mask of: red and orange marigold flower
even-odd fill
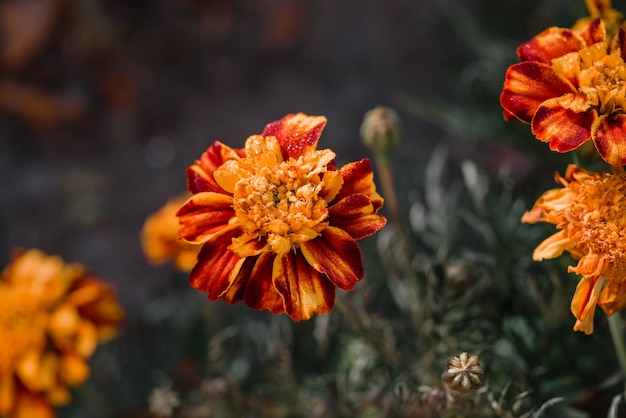
[[[350,291],[364,275],[361,252],[356,241],[374,234],[385,225],[387,219],[377,214],[383,203],[381,196],[376,192],[369,160],[365,159],[347,164],[337,170],[334,162],[335,154],[329,149],[317,150],[317,143],[326,124],[326,117],[300,114],[289,115],[266,126],[262,133],[248,138],[243,149],[233,149],[217,141],[187,170],[188,188],[193,194],[178,212],[181,225],[179,236],[192,243],[203,244],[197,263],[190,273],[190,283],[196,289],[207,292],[210,300],[222,299],[230,303],[243,300],[249,307],[287,314],[296,322],[332,310],[335,297],[335,287]]]
[[[587,171],[575,165],[569,165],[564,178],[557,173],[554,179],[564,187],[545,192],[537,201],[531,211],[525,213],[521,220],[528,223],[545,222],[555,224],[558,232],[545,240],[534,250],[533,259],[538,261],[558,257],[565,251],[569,252],[578,262],[576,266],[570,266],[568,270],[582,276],[574,294],[571,306],[572,313],[577,318],[574,329],[589,334],[593,332],[593,322],[596,305],[600,306],[608,316],[626,307],[626,216],[626,174],[622,167],[614,167],[613,173],[601,174]]]
[[[610,0],[587,0],[591,16],[580,20],[572,29],[553,27],[547,29],[516,49],[521,62],[513,65],[507,70],[500,100],[506,119],[516,118],[531,125],[532,133],[540,140],[548,143],[551,149],[560,152],[572,151],[591,139],[601,157],[612,166],[626,165],[626,31],[621,27],[622,15],[610,7]]]
[[[90,370],[86,360],[94,351],[98,343],[110,339],[116,334],[124,314],[111,287],[88,273],[83,267],[77,264],[66,264],[59,256],[49,256],[38,250],[29,250],[16,255],[0,276],[0,416],[14,418],[43,418],[54,417],[54,407],[67,404],[70,400],[69,388],[80,385],[88,377]]]

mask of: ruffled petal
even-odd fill
[[[311,267],[301,254],[297,252],[290,252],[274,258],[272,277],[276,291],[280,294],[284,302],[284,311],[295,321],[309,320],[312,316],[329,312],[333,308],[335,297],[335,288],[328,278]]]
[[[626,306],[626,281],[609,280],[601,293],[598,304],[608,316],[613,315],[615,312],[623,310]]]
[[[577,33],[582,37],[587,45],[592,45],[599,42],[604,42],[606,39],[606,26],[603,20],[599,18],[591,21],[587,24],[583,26],[579,26],[577,29]],[[604,9],[603,11],[599,13],[604,13]]]
[[[235,303],[242,300],[249,306],[254,309],[263,310],[268,310],[273,313],[284,313],[283,300],[274,287],[272,280],[272,273],[275,254],[269,252],[260,254],[258,257],[247,257],[228,291],[223,294],[222,299],[229,303]]]
[[[551,150],[561,152],[566,152],[574,150],[591,138],[591,127],[596,116],[595,111],[579,113],[563,108],[556,99],[545,102],[538,108],[532,121],[532,131],[538,140],[548,142]]]
[[[322,189],[319,194],[326,202],[332,202],[335,198],[341,189],[343,184],[343,178],[342,173],[338,170],[331,170],[324,173],[322,183]]]
[[[190,166],[187,170],[187,187],[191,193],[207,192],[205,191],[223,193],[225,191],[218,185],[213,176],[213,172],[227,160],[236,159],[243,155],[243,151],[234,149],[218,141],[217,141],[207,149],[202,155],[200,159],[195,161],[194,165]]]
[[[581,331],[588,335],[593,333],[595,309],[601,292],[602,286],[605,280],[589,276],[584,276],[578,284],[571,303],[571,311],[577,320],[574,326],[574,331]]]
[[[276,289],[273,282],[273,269],[275,254],[268,252],[260,255],[247,277],[243,299],[245,303],[253,309],[264,310],[268,310],[273,313],[281,313],[285,311],[283,299]]]
[[[230,219],[236,215],[232,206],[233,203],[232,196],[220,193],[210,192],[201,192],[190,197],[177,213],[180,223],[179,236],[188,241],[194,243],[202,243],[210,239],[215,234],[219,232],[227,226]]]
[[[336,202],[351,194],[362,194],[368,197],[373,206],[375,213],[383,204],[383,199],[376,191],[376,187],[373,178],[373,174],[369,159],[366,158],[359,161],[349,163],[341,167],[340,171],[343,178],[343,186],[333,201]]]
[[[301,249],[302,253],[310,265],[319,272],[326,274],[332,283],[343,290],[352,290],[357,282],[363,278],[364,274],[361,252],[356,242],[347,232],[335,227],[329,226],[323,230],[321,236],[313,240],[301,243]]]
[[[598,118],[592,128],[592,135],[595,146],[602,157],[606,162],[613,166],[622,166],[626,164],[626,115],[621,114],[613,117],[607,115],[603,115]]]
[[[532,256],[533,260],[538,261],[555,258],[559,256],[564,252],[576,247],[576,243],[568,238],[567,233],[563,230],[562,230],[545,239],[541,244],[539,244],[535,249]]]
[[[245,259],[240,257],[236,254],[228,249],[233,237],[242,231],[237,228],[231,228],[216,236],[204,244],[198,256],[198,261],[196,265],[192,270],[189,277],[189,282],[191,286],[198,290],[207,292],[209,300],[215,300],[220,297],[228,290],[239,271]]]
[[[353,239],[359,240],[375,233],[386,225],[386,220],[383,216],[375,215],[373,206],[367,196],[360,194],[353,194],[347,196],[333,205],[329,207],[329,213],[330,225],[337,227],[349,233]]]
[[[277,139],[283,152],[283,156],[285,160],[291,157],[296,159],[310,150],[314,150],[320,137],[322,132],[326,125],[327,119],[322,116],[310,116],[303,113],[289,114],[279,120],[267,124],[262,133],[263,136],[275,136]]]
[[[504,87],[500,97],[500,102],[504,110],[526,123],[530,123],[539,106],[546,100],[552,98],[575,92],[575,88],[567,80],[556,73],[552,66],[538,62],[527,61],[509,66],[505,75]]]
[[[517,55],[521,61],[536,61],[549,64],[553,58],[559,57],[568,53],[577,51],[587,46],[584,40],[581,36],[569,29],[552,27],[545,30],[517,48]]]

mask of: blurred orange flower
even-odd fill
[[[15,418],[31,418],[54,417],[53,407],[67,404],[71,397],[69,388],[82,384],[89,375],[90,370],[86,360],[94,351],[98,343],[107,340],[115,335],[123,318],[124,314],[111,287],[91,275],[79,264],[66,264],[59,256],[49,256],[38,250],[34,249],[17,254],[0,275],[0,389],[0,415]]]
[[[172,260],[176,268],[182,271],[188,272],[192,269],[196,262],[197,255],[200,250],[201,246],[184,241],[178,237],[179,221],[176,214],[181,205],[189,198],[189,193],[184,193],[167,201],[165,205],[147,218],[141,232],[141,240],[144,254],[149,263],[153,265],[159,265]]]
[[[369,160],[365,159],[337,168],[334,163],[335,154],[329,149],[317,150],[316,145],[327,122],[324,116],[310,116],[300,113],[288,115],[266,126],[262,134],[248,137],[244,149],[233,149],[217,141],[187,171],[189,190],[194,194],[177,212],[181,223],[180,236],[192,243],[203,244],[197,263],[190,274],[190,283],[194,288],[207,292],[210,300],[221,298],[231,304],[241,300],[253,308],[288,314],[295,322],[331,311],[335,298],[335,287],[350,291],[364,275],[361,252],[356,241],[375,233],[386,224],[386,219],[377,214],[384,201],[376,191]]]
[[[526,43],[518,47],[517,53],[521,62],[508,67],[500,100],[506,120],[516,118],[531,125],[532,133],[540,140],[548,143],[551,149],[560,152],[572,151],[591,139],[601,157],[612,166],[626,165],[626,44],[626,31],[618,25],[624,20],[620,13],[610,8],[610,1],[588,0],[591,17],[582,19],[571,29],[552,27],[545,30]]]
[[[564,178],[557,173],[554,179],[564,187],[547,191],[540,197],[531,210],[523,215],[522,221],[527,223],[546,222],[554,224],[559,231],[542,242],[533,252],[533,259],[537,261],[558,257],[565,251],[569,252],[578,262],[576,266],[571,266],[567,270],[583,276],[574,294],[571,306],[572,313],[577,320],[573,329],[588,334],[593,333],[593,322],[596,305],[600,306],[608,316],[626,307],[626,216],[626,174],[622,167],[614,167],[614,172],[601,174],[587,171],[575,165],[569,165]]]

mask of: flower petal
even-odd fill
[[[613,166],[622,166],[626,164],[626,115],[620,114],[613,117],[606,115],[600,116],[592,128],[592,134],[594,143],[599,153],[606,162]]]
[[[263,136],[275,136],[279,142],[285,159],[292,157],[296,159],[307,151],[315,149],[322,132],[327,122],[325,116],[309,116],[303,113],[289,114],[279,120],[267,124],[262,133]]]
[[[343,186],[333,201],[336,202],[351,194],[362,194],[368,197],[374,208],[375,213],[383,204],[383,199],[376,191],[376,187],[373,178],[373,174],[369,159],[366,158],[359,161],[349,163],[340,168],[343,179]]]
[[[213,192],[224,193],[224,191],[216,182],[213,176],[213,172],[227,160],[236,159],[243,155],[243,151],[234,149],[218,141],[209,147],[195,163],[187,169],[187,186],[190,192],[195,193],[208,191]]]
[[[301,249],[302,253],[311,266],[316,270],[327,275],[331,282],[343,290],[352,290],[357,282],[363,278],[364,274],[361,252],[356,242],[347,232],[335,227],[329,226],[322,231],[321,236],[313,240],[301,243]]]
[[[329,207],[329,213],[330,225],[337,227],[349,233],[353,239],[359,240],[375,233],[386,225],[386,219],[382,216],[374,214],[374,208],[367,196],[355,193],[347,196],[333,205]]]
[[[285,311],[283,299],[274,286],[272,277],[275,254],[267,252],[259,256],[248,276],[243,297],[244,302],[253,309],[264,310],[268,310],[273,313],[281,313]]]
[[[614,280],[609,280],[601,293],[598,304],[608,316],[613,315],[615,312],[623,310],[626,306],[626,282]]]
[[[577,51],[587,46],[583,38],[579,35],[566,28],[551,27],[545,30],[517,48],[517,55],[521,61],[536,61],[549,64],[553,58],[559,57],[568,53]]]
[[[198,256],[198,261],[196,265],[192,270],[189,277],[189,282],[191,286],[198,290],[207,292],[209,300],[215,300],[220,297],[228,290],[239,271],[245,259],[240,257],[236,254],[228,249],[233,237],[242,231],[238,228],[231,228],[218,235],[215,236],[204,244]]]
[[[550,100],[545,102],[538,108],[532,121],[532,131],[538,140],[549,143],[550,149],[559,152],[566,152],[574,150],[591,138],[591,127],[596,115],[595,110],[587,112],[579,113],[564,108],[559,104],[557,100]]]
[[[525,123],[530,123],[537,109],[545,100],[575,92],[574,87],[567,80],[556,73],[552,66],[538,62],[527,61],[515,64],[508,68],[505,76],[504,87],[500,97],[500,102],[505,111],[510,113]]]
[[[236,215],[232,206],[232,196],[220,193],[210,192],[201,192],[190,197],[177,213],[180,221],[179,237],[193,243],[201,243],[210,239],[215,234],[227,227],[229,220]]]
[[[571,303],[571,311],[577,320],[574,326],[574,331],[582,331],[589,336],[593,331],[595,310],[601,291],[604,280],[596,277],[584,276],[578,284]]]
[[[12,418],[54,418],[56,415],[49,403],[42,394],[32,392],[25,390],[20,390],[17,394],[15,405],[11,415]]]
[[[275,288],[284,301],[284,311],[295,321],[308,320],[314,315],[327,313],[333,308],[335,297],[335,288],[328,278],[311,267],[299,252],[289,252],[274,259],[272,277]]]
[[[263,310],[268,310],[273,313],[284,313],[283,299],[276,290],[273,285],[272,276],[273,265],[275,254],[270,252],[266,252],[256,257],[247,257],[241,267],[230,288],[222,296],[223,300],[229,303],[235,303],[242,300],[249,306],[254,309]]]
[[[540,261],[544,259],[551,259],[560,256],[563,252],[571,249],[575,247],[576,243],[568,238],[567,233],[563,230],[561,230],[546,239],[535,248],[532,258],[536,261]]]

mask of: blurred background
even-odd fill
[[[403,216],[408,216],[412,194],[424,181],[424,168],[435,150],[446,149],[450,163],[446,176],[455,177],[459,161],[469,159],[493,176],[505,165],[521,193],[527,193],[530,202],[552,184],[552,172],[565,166],[569,160],[553,154],[531,137],[527,125],[503,122],[498,99],[506,68],[516,60],[514,48],[548,26],[570,26],[587,12],[583,0],[357,0],[3,0],[0,4],[0,203],[0,259],[5,266],[14,248],[36,248],[81,263],[116,286],[128,316],[123,333],[93,356],[93,375],[88,384],[75,391],[73,405],[60,411],[63,417],[147,417],[147,400],[154,387],[171,383],[191,387],[197,384],[197,362],[206,355],[208,335],[232,324],[256,324],[261,332],[268,329],[269,314],[248,310],[245,306],[211,303],[187,285],[187,277],[170,266],[152,267],[144,259],[138,235],[146,217],[185,188],[185,170],[215,139],[239,148],[250,134],[259,133],[266,123],[296,112],[327,116],[328,124],[318,146],[335,150],[339,165],[371,155],[359,140],[358,130],[365,112],[378,104],[396,108],[404,123],[401,145],[391,158]],[[612,2],[617,10],[626,10],[625,1]],[[312,331],[313,324],[300,324],[300,330]]]

